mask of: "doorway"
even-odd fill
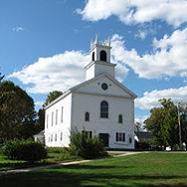
[[[109,147],[109,134],[107,133],[99,133],[99,138],[103,143],[105,147]]]

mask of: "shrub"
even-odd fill
[[[48,160],[51,161],[49,160],[56,161],[62,161],[67,160],[78,159],[75,155],[71,154],[70,150],[69,148],[61,147],[49,147],[47,148],[48,156]]]
[[[10,141],[5,144],[2,149],[3,150],[3,154],[9,158],[9,159],[14,160],[22,160],[30,162],[38,161],[44,158],[46,158],[47,154],[47,150],[45,148],[41,143],[35,142],[31,140],[12,140],[14,141]]]
[[[100,141],[98,137],[94,136],[96,137],[91,138],[87,137],[85,133],[75,132],[74,131],[71,135],[71,140],[70,149],[71,153],[77,156],[88,159],[99,158],[107,156],[107,153],[102,142]]]
[[[63,154],[63,153],[68,151],[68,148],[62,147],[48,147],[47,149],[48,153],[54,153]]]

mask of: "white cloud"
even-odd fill
[[[119,62],[125,66],[131,68],[137,74],[142,78],[152,79],[153,78],[160,78],[169,76],[180,76],[185,77],[187,74],[187,28],[183,30],[177,30],[173,32],[171,36],[165,35],[161,40],[153,39],[153,50],[149,53],[143,55],[139,55],[135,49],[127,50],[125,46],[125,43],[122,37],[118,35],[114,35],[112,38],[112,54],[115,61]]]
[[[128,50],[125,46],[125,43],[122,37],[118,35],[113,35],[111,42],[112,50],[111,52],[112,56],[111,61],[117,64],[116,71],[116,76],[118,80],[122,81],[130,68],[140,77],[149,79],[162,77],[166,78],[172,76],[180,76],[187,77],[187,29],[182,30],[176,30],[171,36],[165,35],[161,40],[153,39],[153,51],[149,53],[143,55],[139,55],[135,49]],[[63,91],[83,81],[84,81],[84,72],[83,68],[90,60],[89,54],[79,51],[67,51],[63,53],[55,55],[51,57],[39,58],[37,61],[30,65],[25,67],[21,70],[13,73],[9,76],[19,79],[23,84],[28,84],[27,90],[32,93],[47,93],[53,90],[61,90]]]
[[[13,27],[12,30],[14,32],[21,32],[25,30],[24,28],[20,26],[15,26],[17,27]]]
[[[135,118],[135,122],[137,122],[143,124],[143,122],[150,116],[148,115],[143,115],[141,116],[136,116]]]
[[[84,53],[80,51],[67,51],[63,53],[55,55],[51,57],[40,58],[34,63],[23,68],[22,70],[14,72],[8,77],[10,77],[19,79],[22,83],[28,85],[27,91],[31,93],[39,93],[44,94],[54,90],[59,90],[64,91],[69,88],[85,80],[85,75],[83,67],[90,62],[90,58],[89,54]],[[119,81],[123,80],[128,71],[125,67],[120,64],[116,65],[116,75]]]
[[[148,33],[146,31],[142,30],[138,30],[138,31],[135,35],[135,37],[142,39],[142,40],[145,39]]]
[[[154,20],[158,20],[158,19],[166,21],[167,23],[171,25],[178,26],[183,23],[187,21],[187,1],[185,0],[159,0],[155,1],[147,0],[95,0],[88,0],[83,10],[78,9],[77,12],[82,15],[84,20],[94,21],[98,21],[100,20],[109,18],[111,16],[116,16],[120,19],[119,20],[127,24],[130,24],[150,22]]]
[[[84,80],[84,76],[83,69],[84,65],[89,61],[89,56],[86,54],[79,51],[67,51],[62,54],[58,54],[51,57],[41,58],[40,57],[37,61],[30,65],[25,67],[21,70],[13,73],[9,76],[11,77],[19,79],[23,84],[29,85],[27,89],[29,92],[34,93],[47,93],[50,91],[57,90],[61,90],[63,91],[68,88]]]
[[[158,100],[164,98],[170,98],[175,102],[180,102],[178,101],[187,102],[187,86],[183,86],[185,87],[173,88],[166,89],[160,90],[154,90],[149,92],[145,92],[142,97],[136,99],[135,104],[136,107],[145,110],[150,110],[151,108],[159,106]]]

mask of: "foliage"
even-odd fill
[[[1,83],[5,76],[6,75],[1,75],[1,72],[0,75],[0,83]]]
[[[89,159],[98,158],[102,157],[107,156],[107,153],[102,142],[100,141],[98,137],[94,136],[96,137],[91,138],[85,135],[87,134],[84,133],[76,132],[72,132],[71,136],[71,140],[70,149],[71,153],[77,156],[79,156],[83,158]]]
[[[179,106],[179,110],[181,117],[180,116],[181,124],[181,132],[182,142],[185,142],[186,146],[186,151],[187,149],[187,107],[185,106],[186,107]]]
[[[171,146],[172,149],[173,147],[173,146],[179,143],[178,130],[178,123],[177,118],[178,120],[177,108],[174,104],[170,99],[161,99],[160,101],[161,107],[155,108],[154,108],[150,111],[151,113],[150,117],[146,120],[145,119],[146,128],[150,131],[152,132],[154,139],[155,144],[162,147]]]
[[[54,91],[50,92],[47,96],[46,100],[44,104],[44,106],[46,106],[56,99],[63,94],[61,91]]]
[[[68,148],[60,147],[48,147],[47,149],[48,153],[59,153],[62,154],[60,153],[64,154],[63,153],[68,151],[69,149]]]
[[[34,126],[35,120],[35,116],[34,103],[32,98],[23,90],[18,86],[16,86],[13,82],[9,81],[3,81],[0,85],[0,120],[0,142],[4,142],[4,141],[16,138],[25,138],[25,139],[32,136],[35,132],[34,133],[35,128]]]
[[[43,145],[37,142],[36,142],[29,140],[14,140],[6,143],[3,148],[3,154],[9,158],[9,159],[14,160],[22,160],[31,162],[38,161],[42,159],[46,158],[47,154],[47,151]]]
[[[41,110],[40,108],[37,114],[36,125],[36,133],[38,133],[44,129],[45,123],[45,111],[43,108]]]
[[[53,162],[68,160],[74,160],[81,159],[75,155],[72,155],[69,148],[55,147],[49,147],[51,148],[47,148],[48,154],[48,159],[47,157],[46,161]]]

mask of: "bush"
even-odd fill
[[[87,137],[85,133],[75,132],[74,131],[71,135],[71,140],[70,149],[71,153],[77,156],[88,159],[99,158],[107,156],[107,153],[102,142],[100,141],[98,137],[95,137],[91,138]]]
[[[69,148],[61,147],[49,147],[47,148],[48,156],[48,161],[59,161],[70,160],[74,160],[78,159],[75,155],[71,154],[70,150]]]
[[[14,160],[22,160],[30,162],[38,161],[44,158],[46,158],[47,154],[47,150],[45,148],[41,143],[35,142],[31,140],[12,140],[14,141],[10,141],[5,144],[2,149],[3,150],[3,154],[9,158],[9,159]]]
[[[68,148],[62,147],[48,147],[47,149],[48,153],[52,153],[63,154],[64,152],[68,152]]]

